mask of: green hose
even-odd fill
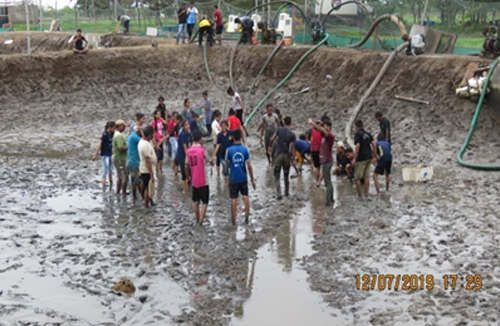
[[[273,93],[284,85],[292,76],[295,72],[300,66],[307,57],[310,54],[319,48],[319,47],[328,42],[329,36],[327,33],[324,38],[320,42],[310,49],[301,57],[290,71],[281,82],[266,94],[252,111],[246,119],[244,125],[247,126],[253,117],[254,117],[258,110]]]
[[[500,165],[490,165],[467,162],[462,159],[462,157],[466,151],[476,127],[477,123],[482,107],[487,90],[488,85],[490,81],[492,75],[500,60],[500,58],[497,58],[492,65],[481,91],[481,93],[471,124],[469,131],[463,144],[460,150],[457,155],[457,162],[461,165],[473,169],[489,171],[496,171],[500,170]]]

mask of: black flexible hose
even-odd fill
[[[343,2],[333,7],[325,16],[321,22],[322,26],[326,26],[325,25],[327,19],[333,11],[337,11],[338,10],[345,5],[351,4],[355,4],[359,7],[363,9],[363,11],[368,12],[368,11],[365,5],[362,3],[358,1],[354,0],[350,1]]]
[[[388,20],[390,20],[397,24],[401,32],[402,36],[407,35],[406,29],[398,17],[395,16],[390,14],[385,14],[376,19],[373,23],[369,30],[360,41],[354,44],[345,46],[348,48],[357,48],[363,45],[371,36],[375,30],[376,27],[382,22]]]

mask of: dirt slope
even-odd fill
[[[32,57],[12,56],[0,58],[0,97],[3,103],[8,103],[11,109],[1,111],[2,121],[17,119],[24,113],[18,109],[29,107],[34,98],[38,102],[36,111],[41,124],[70,115],[86,123],[121,115],[131,119],[136,111],[152,111],[156,96],[163,93],[173,109],[180,109],[184,97],[199,98],[200,89],[209,89],[217,107],[223,106],[221,98],[207,80],[201,52],[198,47],[160,45],[160,48],[144,47],[110,49],[94,51],[85,56],[76,56],[71,53],[44,53]],[[468,62],[480,60],[469,57],[414,57],[398,56],[374,94],[367,102],[360,117],[368,123],[367,129],[375,134],[378,128],[372,114],[382,110],[393,123],[393,135],[398,163],[424,163],[443,164],[452,160],[468,128],[475,106],[471,102],[455,97],[451,80],[461,77]],[[279,107],[284,115],[292,115],[298,129],[306,129],[306,119],[327,113],[333,119],[335,132],[343,138],[344,128],[353,107],[375,77],[386,58],[386,54],[349,50],[337,50],[322,48],[309,57],[288,83],[269,100]],[[283,78],[306,49],[302,48],[287,48],[281,51],[265,73],[255,94],[247,96],[246,92],[272,47],[261,46],[252,48],[241,48],[236,56],[235,69],[235,82],[247,105],[255,105],[262,96]],[[217,87],[224,92],[228,85],[230,47],[217,47],[209,50],[209,64]],[[482,144],[481,153],[489,153],[483,159],[495,159],[496,155],[490,150],[497,146],[499,138],[495,115],[488,108],[482,116],[477,133],[478,139],[490,139],[497,142]],[[404,102],[394,99],[395,95],[411,96],[432,102],[429,106]],[[301,95],[291,95],[307,86],[311,91]],[[473,141],[472,150],[479,144]]]

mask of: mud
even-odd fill
[[[278,203],[274,198],[274,180],[256,139],[250,139],[259,190],[251,192],[252,213],[250,226],[230,226],[227,187],[216,175],[210,175],[211,199],[208,224],[203,228],[194,227],[190,198],[179,191],[179,182],[167,167],[160,179],[157,208],[145,211],[140,204],[100,191],[99,164],[89,161],[105,121],[123,118],[131,122],[136,111],[153,112],[156,96],[165,96],[169,110],[180,110],[183,98],[189,97],[198,103],[202,90],[208,89],[217,107],[222,105],[215,88],[207,82],[199,47],[157,47],[115,48],[90,52],[86,57],[57,51],[33,56],[0,56],[0,136],[0,239],[2,259],[0,265],[0,325],[28,324],[107,325],[253,325],[257,324],[290,325],[371,325],[454,325],[458,324],[491,325],[498,324],[498,225],[498,174],[460,169],[455,163],[455,155],[466,133],[475,105],[455,98],[451,81],[461,75],[468,63],[480,59],[461,57],[398,57],[361,114],[369,131],[377,132],[374,111],[382,110],[393,124],[394,154],[398,169],[407,164],[430,164],[438,170],[436,177],[426,184],[404,184],[397,169],[391,191],[359,203],[351,186],[336,179],[336,206],[327,210],[323,205],[323,191],[314,187],[309,172],[292,182],[293,197]],[[271,98],[284,115],[293,115],[296,132],[306,130],[305,119],[327,113],[332,117],[335,133],[342,135],[352,108],[382,66],[387,55],[360,51],[320,49],[306,61],[293,78]],[[437,282],[433,291],[356,291],[354,276],[358,274],[433,274]],[[495,112],[486,106],[466,157],[486,162],[497,162],[500,139]],[[251,106],[282,79],[306,49],[299,47],[281,50],[262,79],[256,93],[243,99]],[[272,47],[241,48],[236,58],[235,83],[241,94],[245,94]],[[217,87],[223,91],[228,85],[229,46],[209,49],[209,63]],[[480,291],[444,290],[443,274],[482,274],[483,287]],[[134,296],[116,295],[110,288],[123,278],[128,278],[137,286]],[[393,95],[411,96],[432,102],[429,107],[397,101]],[[307,94],[292,95],[305,87],[311,88]]]

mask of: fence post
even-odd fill
[[[39,15],[40,25],[40,31],[43,31],[43,9],[42,0],[39,0],[40,11]]]
[[[30,40],[31,42],[30,35],[30,28],[29,15],[29,11],[28,0],[25,0],[25,12],[26,16],[27,32],[27,49],[28,55],[31,55],[31,47]]]
[[[117,0],[114,0],[114,18],[113,18],[115,21],[116,22],[115,27],[115,33],[117,33],[118,27],[118,23],[119,23],[117,19],[118,15],[117,4]]]

